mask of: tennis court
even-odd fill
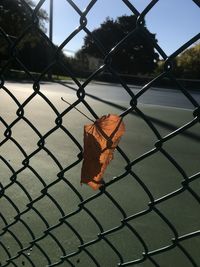
[[[57,126],[55,122],[57,116],[47,102],[40,96],[36,95],[23,109],[24,116],[16,115],[17,105],[5,91],[1,90],[0,94],[2,99],[1,110],[2,118],[8,125],[20,117],[19,121],[11,127],[12,134],[7,133],[8,140],[1,147],[1,160],[0,164],[2,185],[5,189],[0,201],[1,220],[0,261],[2,266],[104,266],[131,265],[142,267],[159,266],[165,267],[174,266],[200,266],[198,229],[200,219],[198,198],[199,190],[199,181],[194,177],[198,177],[200,148],[199,143],[199,123],[193,126],[165,142],[160,150],[151,153],[148,157],[140,158],[144,154],[153,150],[158,139],[155,134],[144,119],[133,112],[124,117],[126,131],[120,142],[119,148],[133,164],[129,164],[119,151],[115,151],[114,159],[110,164],[104,176],[106,186],[105,190],[96,192],[86,185],[80,185],[80,172],[82,162],[79,158],[80,150],[62,128]],[[193,120],[193,111],[188,109],[181,109],[151,105],[139,104],[138,108],[152,123],[163,138],[182,126]],[[62,124],[82,147],[83,141],[83,126],[90,122],[74,109],[62,116]],[[62,91],[46,90],[44,83],[40,89],[62,115],[68,106],[61,100],[61,96],[73,103],[76,99],[76,92],[66,88]],[[117,101],[113,106],[86,96],[87,101],[99,116],[110,113],[117,114],[122,113],[118,106],[123,106],[124,102]],[[31,95],[31,84],[27,84],[27,90],[21,88],[19,84],[13,84],[9,89],[18,100],[20,104]],[[4,133],[6,128],[2,122],[1,127],[1,141],[5,139]],[[30,122],[41,133],[41,140],[33,128],[26,122]],[[77,107],[88,115],[88,110],[80,103]],[[188,176],[189,181],[187,186],[184,175]],[[168,159],[167,155],[173,158],[173,163]],[[23,148],[24,153],[20,150],[19,146]],[[181,166],[181,170],[174,165],[176,165]]]

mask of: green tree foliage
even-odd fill
[[[40,40],[38,33],[33,30],[39,28],[45,32],[45,21],[48,19],[47,14],[44,10],[40,9],[34,18],[36,19],[34,23],[33,22],[32,12],[32,8],[34,8],[34,4],[32,0],[28,0],[24,1],[20,0],[0,0],[0,30],[10,37],[14,41],[18,37],[25,31],[27,27],[31,26],[26,34],[22,39],[18,45],[18,47],[22,47],[26,43],[30,43],[33,47]],[[7,48],[8,44],[3,37],[1,33],[0,38],[1,45],[0,50],[2,53]],[[7,47],[6,44],[7,43]]]
[[[1,29],[5,31],[7,35],[14,36],[18,36],[24,31],[26,27],[33,23],[32,16],[32,9],[34,6],[34,4],[32,0],[24,0],[26,1],[18,0],[0,0],[0,25]],[[45,26],[44,23],[46,19],[47,21],[47,14],[44,10],[40,9],[37,14],[38,20],[36,23],[36,26],[41,28],[41,29],[45,30]]]
[[[0,53],[1,63],[2,67],[4,65],[5,61],[11,59],[11,55],[15,55],[18,60],[30,71],[40,71],[44,69],[48,63],[49,59],[50,52],[50,48],[47,43],[42,37],[40,33],[40,29],[45,33],[45,21],[48,19],[47,14],[44,10],[40,9],[36,14],[36,16],[33,16],[33,10],[35,6],[32,0],[0,0]],[[22,67],[14,57],[10,64],[9,68],[22,69]],[[6,34],[14,44],[17,40],[17,43],[13,49],[9,41],[5,37]],[[17,39],[24,33],[25,33],[22,38],[18,42]]]
[[[177,78],[194,79],[200,79],[200,44],[197,44],[187,49],[173,60],[173,73]],[[164,67],[165,63],[164,60],[160,60],[155,70],[155,74],[157,75],[163,72],[164,72]]]
[[[129,38],[128,40],[122,44],[118,50],[112,56],[112,60],[111,64],[114,69],[121,73],[131,74],[146,73],[151,73],[154,69],[156,67],[156,63],[158,59],[158,54],[154,50],[152,43],[139,30]],[[88,55],[99,58],[104,58],[105,56],[101,49],[100,50],[95,40],[96,39],[100,42],[103,47],[103,51],[109,52],[115,46],[125,37],[132,31],[136,28],[136,16],[133,15],[129,16],[124,15],[124,16],[119,17],[115,20],[108,18],[102,23],[100,27],[92,31],[92,36],[87,35],[84,40],[84,44],[81,49],[78,53],[80,59],[80,54]],[[145,28],[151,38],[155,40],[155,35],[151,33]],[[95,39],[92,37],[94,35]]]
[[[176,62],[178,75],[183,78],[189,78],[196,79],[200,79],[200,44],[198,44],[190,48],[185,51],[179,56],[177,57]]]

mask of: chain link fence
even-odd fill
[[[85,10],[81,11],[73,0],[66,1],[80,15],[80,26],[71,33],[59,47],[55,47],[44,32],[37,27],[37,14],[45,0],[40,0],[33,11],[24,1],[20,1],[29,9],[33,21],[17,39],[10,38],[1,28],[1,37],[10,47],[10,55],[1,68],[1,107],[1,142],[0,166],[1,170],[0,195],[0,266],[50,266],[160,266],[167,267],[188,266],[200,267],[199,246],[199,207],[200,201],[199,194],[199,125],[200,111],[199,104],[194,95],[179,82],[173,74],[173,59],[190,46],[200,39],[199,33],[168,57],[157,42],[153,43],[155,49],[165,62],[165,71],[140,88],[136,93],[110,65],[113,54],[128,42],[138,31],[150,42],[154,42],[143,26],[145,17],[160,1],[154,0],[140,13],[129,0],[121,0],[137,18],[137,26],[108,53],[104,49],[100,41],[93,36],[94,41],[105,56],[103,65],[82,82],[72,72],[59,56],[64,46],[81,31],[93,35],[87,27],[87,15],[98,0],[90,1]],[[102,111],[120,113],[126,125],[126,133],[115,153],[116,159],[111,163],[105,179],[105,185],[96,193],[89,187],[80,185],[80,169],[82,161],[82,145],[83,125],[89,121],[76,111],[76,106],[92,118],[97,119]],[[17,51],[18,45],[27,35],[31,27],[35,29],[52,49],[51,61],[41,74],[34,76],[20,60]],[[191,105],[190,111],[165,108],[148,108],[140,104],[140,99],[150,92],[153,87],[164,78],[169,79],[180,93]],[[117,80],[128,100],[125,107],[113,101],[99,99],[87,91],[94,79],[106,69]],[[43,78],[53,68],[54,64],[59,64],[73,82],[59,84],[62,94],[58,97],[52,88],[56,87],[56,82],[50,84],[43,82]],[[13,60],[17,62],[30,79],[26,86],[30,88],[20,93],[24,85],[6,81],[6,72]],[[62,96],[72,102],[68,107],[60,100]],[[200,1],[193,1],[198,9]]]

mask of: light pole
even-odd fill
[[[53,40],[53,0],[50,0],[49,15],[49,38],[52,43]],[[50,69],[48,73],[48,79],[51,80],[52,80],[52,69]],[[48,57],[51,58],[51,57],[52,56]]]
[[[53,35],[53,0],[50,0],[50,4],[49,15],[49,38],[52,43]]]

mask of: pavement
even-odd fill
[[[52,83],[41,83],[40,93],[35,96],[31,83],[17,83],[7,82],[4,89],[0,91],[0,112],[2,120],[13,127],[11,138],[0,147],[0,154],[12,168],[10,168],[0,160],[1,180],[2,185],[7,187],[6,194],[21,211],[25,210],[30,200],[19,184],[15,183],[10,186],[13,171],[18,172],[17,180],[27,191],[33,200],[40,196],[44,185],[33,171],[29,168],[23,169],[22,162],[26,155],[31,155],[29,164],[43,180],[48,185],[56,181],[58,171],[67,168],[77,160],[77,156],[80,152],[80,148],[61,127],[57,129],[55,121],[59,114],[64,114],[62,124],[76,139],[81,147],[83,143],[83,126],[90,121],[74,109],[67,113],[68,105],[62,101],[61,96],[72,104],[77,101],[75,84],[64,85]],[[141,112],[150,119],[163,138],[193,119],[193,110],[187,99],[178,92],[174,91],[150,90],[148,98],[143,97],[138,106]],[[183,178],[181,173],[162,153],[158,152],[134,165],[132,171],[139,176],[156,200],[181,187]],[[155,134],[145,121],[137,113],[131,113],[124,117],[126,132],[120,142],[120,147],[127,157],[132,161],[154,148],[154,143],[158,140]],[[200,125],[197,124],[183,133],[165,142],[164,148],[184,170],[187,175],[191,176],[199,172],[199,158],[200,152],[199,141]],[[199,220],[198,203],[190,193],[186,191],[181,194],[158,205],[159,210],[164,213],[177,230],[180,236],[198,229]],[[95,84],[87,85],[85,100],[89,103],[91,110],[99,116],[109,113],[119,114],[129,107],[130,98],[127,93],[118,86]],[[146,209],[150,200],[147,194],[135,178],[129,174],[110,186],[107,190],[122,208],[128,216]],[[142,217],[129,222],[142,236],[151,251],[170,244],[173,233],[156,213],[152,212]],[[107,196],[103,195],[85,205],[100,222],[105,231],[120,225],[123,215],[113,204]],[[108,237],[124,257],[124,262],[139,257],[142,253],[141,244],[129,229],[125,227]],[[64,180],[60,180],[47,191],[57,202],[66,215],[76,210],[80,200]],[[88,242],[96,238],[100,230],[88,214],[83,210],[67,220],[82,237],[84,242]],[[41,213],[51,226],[57,224],[62,215],[50,198],[46,196],[33,205]],[[76,251],[81,242],[67,226],[63,224],[53,232],[68,253]],[[84,200],[98,193],[93,191],[86,185],[80,186],[81,162],[65,173],[65,177],[81,195]],[[99,259],[100,266],[116,266],[118,260],[102,239],[101,245],[90,246],[90,252]],[[105,181],[108,182],[125,171],[126,162],[122,155],[116,151],[114,157],[105,174]],[[32,210],[22,215],[22,219],[27,223],[37,237],[41,236],[46,227],[40,217]],[[52,262],[56,262],[62,254],[50,237],[45,239],[38,243],[47,250]],[[8,222],[12,222],[17,213],[6,197],[2,197],[0,204],[1,212]],[[13,230],[16,234],[20,233],[19,238],[23,246],[27,246],[32,238],[22,224],[17,224]],[[8,233],[2,237],[2,242],[8,246],[11,255],[15,255],[20,247]],[[45,257],[34,247],[30,253],[30,259],[38,266],[46,266]],[[76,266],[78,259],[83,267],[90,266],[89,257],[82,253],[76,257],[72,257],[71,261]],[[184,243],[185,247],[191,250],[195,259],[199,256],[199,242],[196,237],[191,244]],[[188,267],[188,262],[174,254],[172,256],[174,266]],[[45,137],[45,146],[52,154],[54,158],[43,149],[34,154],[38,147],[38,142],[41,136]],[[93,116],[84,104],[80,103],[77,107],[88,116]],[[168,267],[168,256],[166,252],[160,260],[161,266]],[[0,121],[0,141],[4,140],[5,125]],[[198,195],[199,191],[199,183],[196,179],[190,186]],[[23,105],[24,117],[20,119],[16,113],[20,105]],[[7,255],[0,250],[0,256],[2,264],[6,259]],[[21,266],[21,257],[17,260],[17,266]],[[199,100],[199,93],[192,94]]]

